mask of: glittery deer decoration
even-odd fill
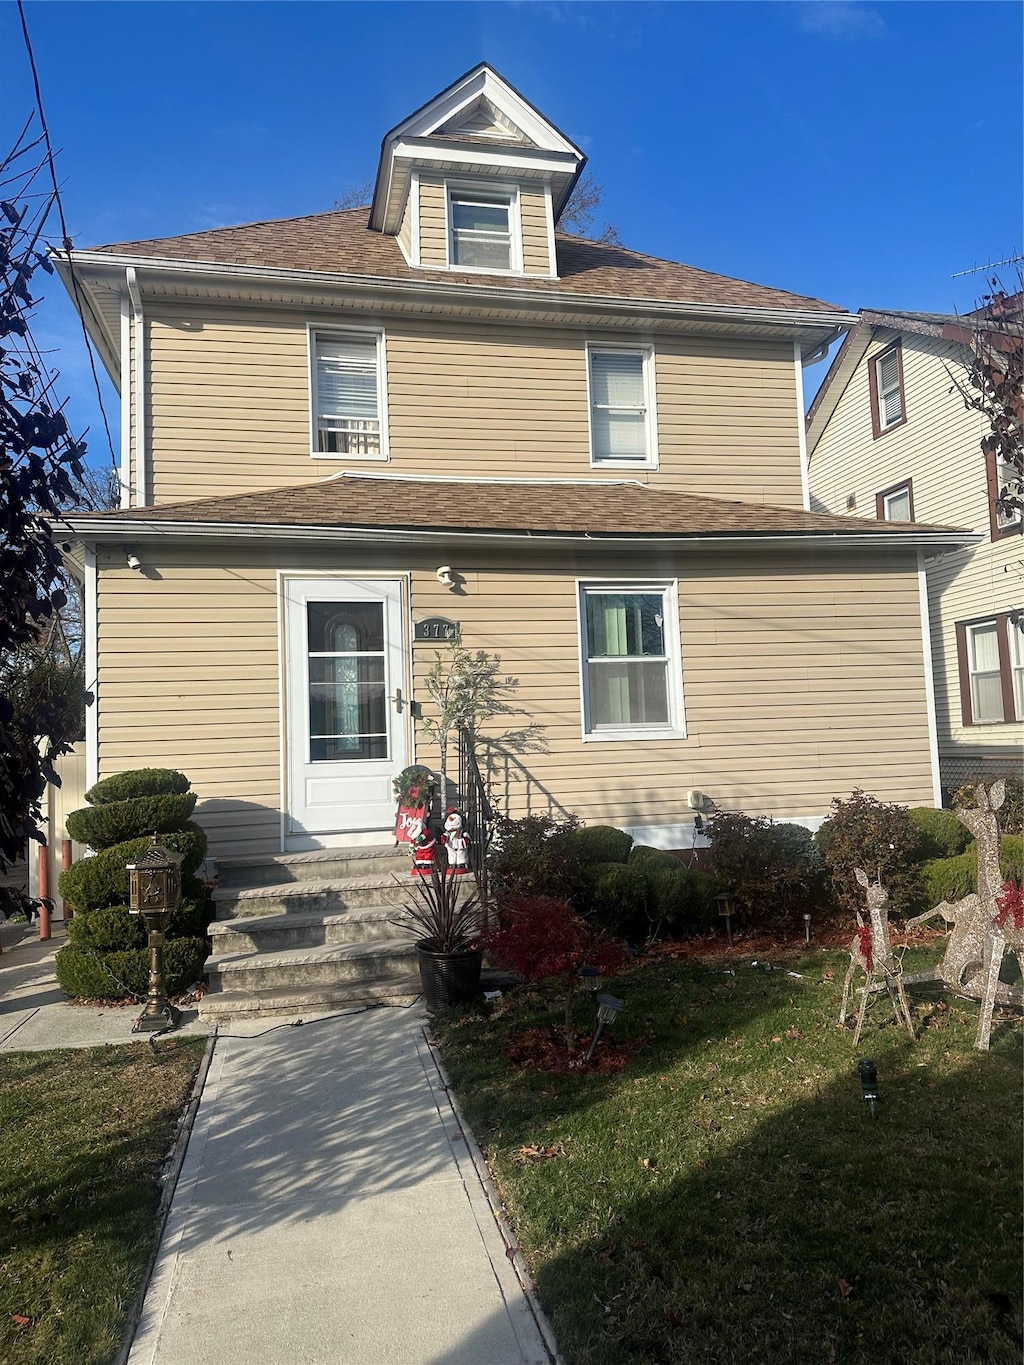
[[[880,882],[871,883],[863,869],[855,868],[855,874],[858,882],[866,892],[870,927],[865,924],[862,914],[857,911],[857,931],[851,944],[849,967],[845,978],[839,1023],[845,1025],[851,984],[857,968],[864,972],[865,984],[860,989],[861,999],[853,1041],[856,1048],[863,1027],[869,996],[875,990],[886,989],[892,1002],[897,1023],[904,1025],[910,1035],[914,1036],[913,1024],[900,973],[897,968],[890,943],[887,908],[888,894]]]
[[[996,813],[1005,800],[1005,783],[999,780],[986,789],[982,783],[973,788],[975,808],[956,808],[956,817],[976,839],[978,868],[977,891],[953,903],[945,901],[907,922],[907,929],[939,917],[952,929],[943,959],[936,967],[906,978],[908,984],[940,979],[949,989],[982,1000],[978,1047],[985,1051],[988,1045],[986,1027],[990,1027],[993,1004],[1020,1005],[1023,992],[998,981],[1002,955],[1008,948],[1016,953],[1024,972],[1024,944],[1021,930],[1013,923],[998,924],[999,912],[997,901],[1003,888],[999,864],[999,833]]]

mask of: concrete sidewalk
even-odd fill
[[[516,1275],[471,1152],[422,1033],[421,1009],[378,1008],[368,1012],[280,1027],[256,1037],[219,1036],[128,1365],[449,1365],[547,1365],[551,1357]]]

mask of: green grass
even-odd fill
[[[437,1021],[442,1053],[465,1111],[487,1155],[563,1352],[571,1365],[699,1365],[704,1362],[899,1362],[914,1365],[1020,1362],[1020,1208],[1021,1042],[1019,1020],[997,1017],[990,1054],[973,1051],[977,1008],[927,987],[915,989],[916,1042],[894,1027],[887,997],[874,1001],[858,1052],[876,1059],[884,1101],[874,1121],[861,1095],[851,1034],[835,1025],[847,955],[818,952],[769,973],[741,964],[730,977],[717,965],[665,961],[634,969],[610,988],[629,1003],[615,1026],[620,1039],[650,1036],[623,1074],[605,1077],[514,1072],[503,1053],[504,1043],[527,1025],[558,1020],[558,1007],[534,990],[507,996],[490,1018],[467,1014]],[[560,1145],[566,1154],[544,1161],[515,1161],[521,1147]]]
[[[144,1045],[0,1054],[0,1359],[7,1365],[105,1365],[119,1349],[127,1312],[138,1289],[153,1244],[159,1192],[158,1175],[173,1138],[175,1122],[187,1098],[206,1040],[161,1041],[158,1052]]]

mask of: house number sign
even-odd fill
[[[445,642],[459,639],[460,623],[441,617],[430,617],[414,622],[414,641]]]

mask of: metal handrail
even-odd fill
[[[487,855],[495,820],[476,756],[473,736],[466,728],[459,726],[457,732],[458,772],[458,787],[463,808],[464,826],[469,843],[469,861],[476,878],[486,918],[488,901]]]

